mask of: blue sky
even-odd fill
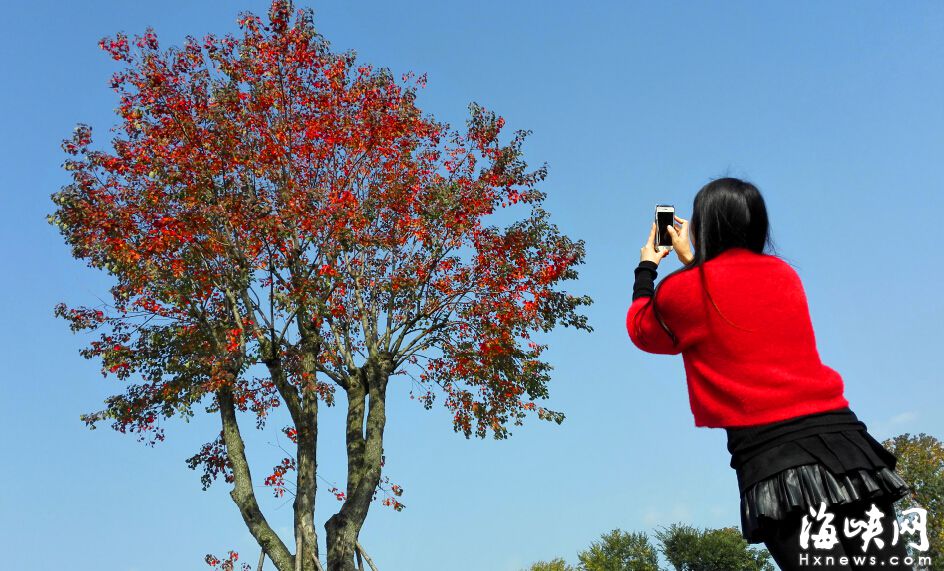
[[[681,358],[644,354],[631,345],[624,327],[632,276],[656,203],[672,203],[687,218],[694,193],[709,179],[727,174],[752,180],[766,196],[778,252],[796,265],[807,292],[821,357],[843,376],[851,406],[879,440],[905,432],[944,436],[940,364],[942,259],[937,225],[944,202],[944,6],[934,2],[705,2],[615,3],[507,2],[314,2],[316,24],[336,49],[355,48],[363,62],[429,74],[419,103],[439,118],[461,126],[470,100],[495,109],[515,128],[534,130],[524,148],[532,164],[549,163],[547,208],[564,233],[587,241],[587,262],[570,290],[591,295],[592,334],[562,330],[548,336],[548,357],[555,368],[549,405],[568,414],[563,426],[531,421],[506,441],[467,439],[452,432],[446,410],[426,411],[406,398],[407,387],[393,387],[386,445],[388,474],[405,488],[403,513],[375,504],[361,539],[383,570],[513,571],[537,559],[568,558],[613,527],[642,532],[680,520],[698,526],[738,525],[738,495],[722,431],[693,427]],[[48,196],[68,181],[59,144],[78,121],[92,123],[100,139],[114,122],[115,95],[106,84],[116,65],[95,44],[104,35],[155,28],[163,45],[180,43],[185,35],[234,31],[238,11],[266,12],[267,2],[34,2],[5,3],[8,26],[0,39],[4,82],[0,95],[4,137],[0,136],[3,264],[10,273],[0,284],[3,307],[0,414],[4,468],[0,473],[0,543],[8,568],[138,571],[206,568],[202,555],[236,549],[251,563],[259,555],[222,481],[205,492],[183,461],[219,431],[215,415],[166,425],[167,441],[152,449],[109,429],[87,430],[78,415],[95,409],[121,386],[77,353],[88,341],[52,315],[55,303],[93,304],[108,297],[108,279],[75,260],[45,216],[53,208]],[[327,479],[342,484],[341,410],[329,410],[322,420],[320,469]],[[278,460],[278,421],[254,434],[248,417],[244,425],[257,484]],[[270,520],[289,537],[292,506],[259,486],[259,497]],[[339,505],[324,490],[319,493],[319,524]],[[674,258],[662,264],[662,275],[679,265]]]

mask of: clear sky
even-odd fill
[[[941,383],[942,263],[939,229],[944,193],[944,5],[937,2],[526,2],[481,0],[476,2],[313,2],[317,26],[337,49],[355,48],[363,62],[429,74],[419,103],[439,118],[461,126],[471,100],[499,111],[511,127],[534,130],[524,148],[532,165],[549,164],[547,209],[564,233],[587,241],[587,262],[570,291],[592,295],[592,334],[562,330],[549,336],[548,357],[555,367],[549,406],[568,414],[563,426],[532,420],[506,441],[467,439],[452,432],[447,411],[426,411],[393,386],[386,443],[387,473],[405,489],[401,514],[375,503],[361,537],[365,547],[383,570],[513,571],[533,561],[561,556],[576,563],[576,553],[609,529],[649,531],[679,520],[698,526],[738,525],[738,496],[722,430],[695,429],[689,406],[681,357],[643,354],[628,340],[624,323],[633,273],[656,203],[672,203],[687,218],[695,191],[712,178],[728,174],[753,180],[766,198],[779,253],[795,264],[806,288],[821,357],[843,376],[850,405],[880,440],[906,432],[944,436]],[[53,209],[48,196],[68,181],[59,144],[79,121],[93,125],[99,142],[114,122],[115,95],[106,84],[116,65],[95,44],[104,35],[155,28],[163,45],[179,44],[185,35],[231,32],[241,9],[265,14],[266,1],[61,2],[4,2],[2,128],[0,137],[3,265],[9,273],[1,283],[0,440],[4,460],[0,478],[0,545],[6,569],[153,571],[206,568],[202,555],[235,549],[254,564],[259,554],[221,481],[205,492],[185,461],[220,430],[215,415],[166,424],[167,440],[151,449],[107,427],[90,432],[78,418],[122,387],[77,353],[90,338],[72,334],[52,313],[55,303],[94,304],[108,296],[106,277],[75,260],[45,215]],[[264,511],[287,538],[291,527],[291,500],[275,500],[261,480],[278,461],[278,421],[255,435],[248,416],[243,425]],[[320,470],[327,480],[343,484],[340,409],[322,419]],[[319,497],[318,525],[339,506],[323,485]],[[663,263],[661,275],[679,266],[674,257]]]

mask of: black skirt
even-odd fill
[[[866,427],[848,407],[840,409],[807,415],[764,425],[726,429],[732,468],[736,470],[741,501],[740,511],[742,536],[750,543],[762,543],[768,532],[778,521],[817,508],[822,501],[828,506],[842,506],[880,498],[895,501],[911,493],[910,486],[894,471],[898,459],[869,434]]]

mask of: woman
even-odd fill
[[[749,543],[764,543],[781,569],[912,569],[904,562],[907,535],[894,538],[896,515],[892,504],[911,491],[894,469],[898,460],[867,432],[866,427],[849,408],[841,375],[820,361],[805,293],[798,274],[781,257],[764,252],[770,245],[768,218],[763,198],[755,185],[735,178],[719,178],[704,186],[695,196],[691,222],[676,216],[676,223],[669,227],[673,247],[660,252],[654,246],[657,225],[653,224],[634,277],[633,301],[627,315],[627,328],[632,342],[647,353],[682,354],[695,426],[726,428],[731,467],[736,470],[741,500],[741,532]],[[673,249],[683,265],[654,287],[658,264]],[[881,523],[881,546],[859,524],[871,520]],[[831,523],[837,542],[828,540]],[[842,554],[853,560],[840,565]],[[873,503],[883,516],[869,511]],[[818,511],[823,502],[827,513]]]

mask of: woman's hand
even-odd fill
[[[651,261],[658,265],[661,260],[670,253],[670,249],[666,249],[661,251],[656,249],[655,244],[655,239],[657,228],[656,223],[653,222],[648,238],[647,243],[641,248],[640,261]]]
[[[682,264],[687,265],[692,261],[694,257],[689,236],[689,221],[676,216],[675,219],[679,224],[680,228],[676,228],[674,224],[667,227],[668,233],[672,240],[673,248]]]

